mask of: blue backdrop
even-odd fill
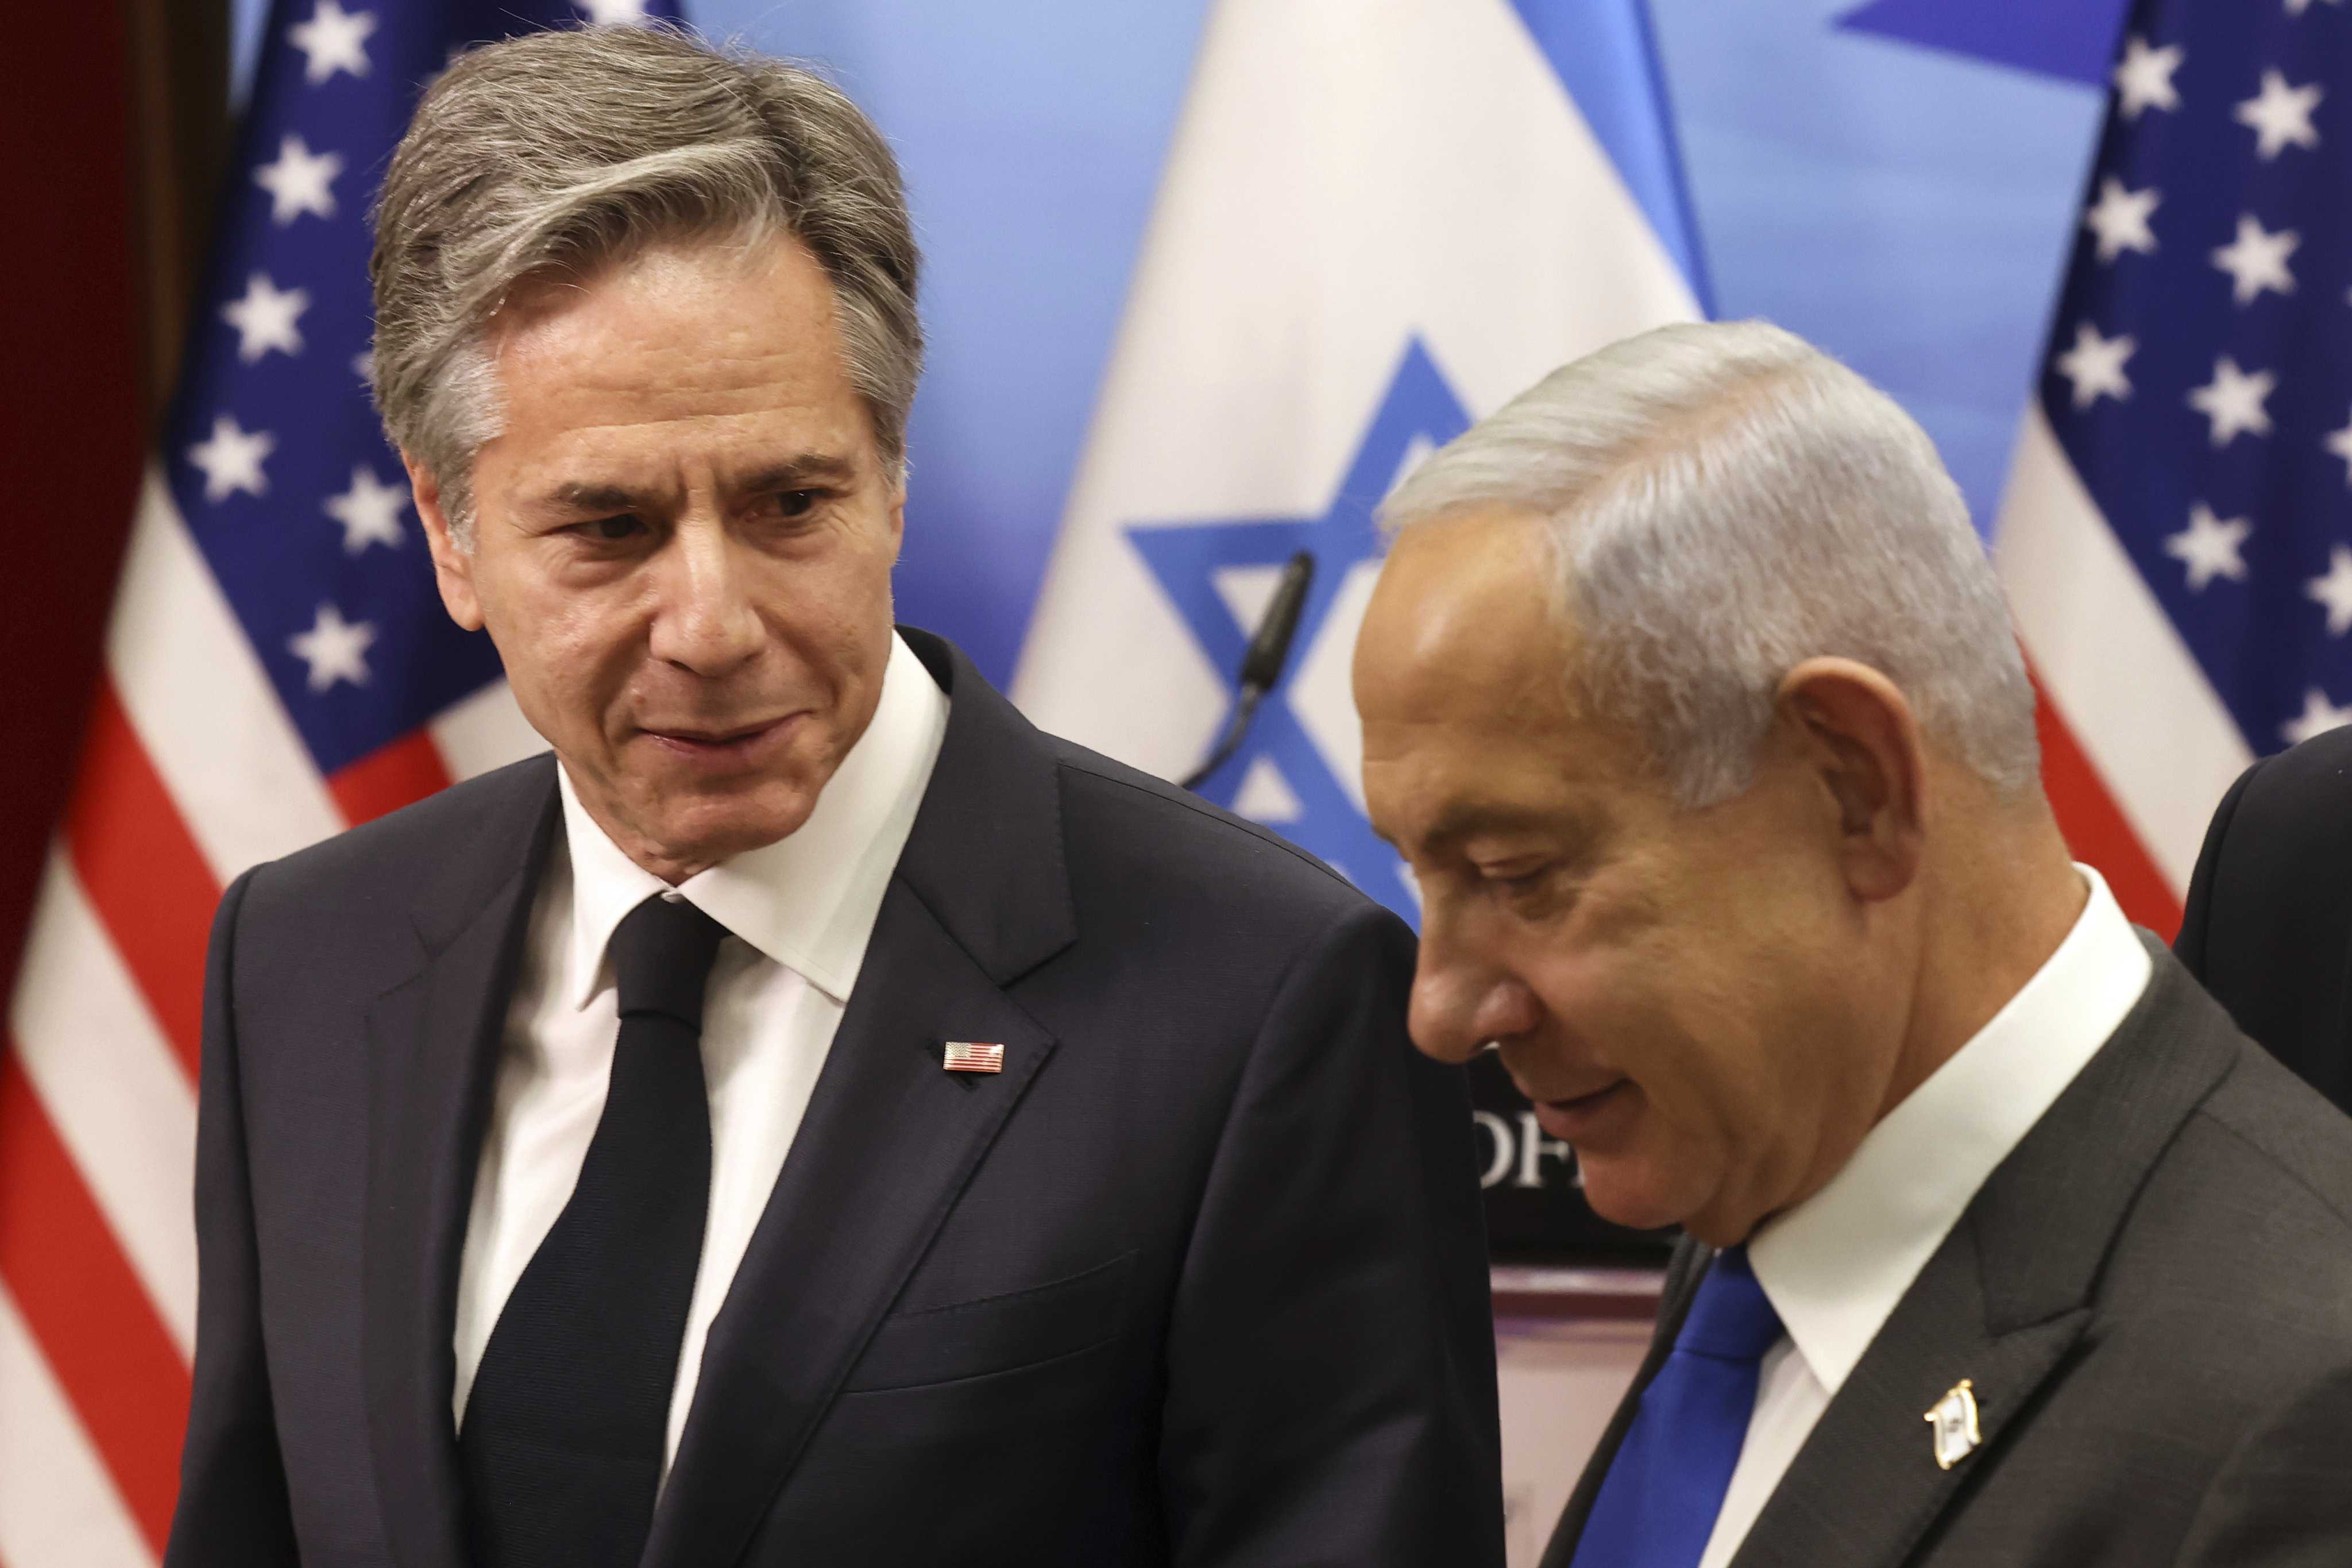
[[[2122,5],[2107,0],[1652,0],[1716,314],[1770,317],[1833,351],[1902,400],[1938,442],[1980,521],[1989,525],[2067,249]],[[909,431],[915,469],[898,588],[901,617],[956,637],[997,681],[1009,679],[1093,407],[1208,5],[1203,0],[685,0],[703,32],[820,63],[876,117],[900,151],[927,258],[930,370]],[[258,0],[238,0],[240,62],[251,58]]]

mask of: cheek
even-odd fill
[[[1853,1053],[1858,1036],[1851,1010],[1851,985],[1839,967],[1801,944],[1774,944],[1724,954],[1719,966],[1698,966],[1672,999],[1671,1028],[1661,1032],[1645,1086],[1664,1126],[1695,1163],[1711,1167],[1736,1186],[1773,1198],[1807,1166],[1816,1150],[1851,1119],[1850,1106],[1868,1091]]]
[[[1640,1088],[1650,1111],[1651,1133],[1680,1143],[1727,1145],[1773,1095],[1776,1081],[1769,1067],[1771,1000],[1744,965],[1718,962],[1728,955],[1702,944],[1672,949],[1643,944],[1598,961],[1560,964],[1545,977],[1546,999],[1579,1056],[1629,1078]]]
[[[485,600],[486,624],[526,715],[543,729],[551,721],[569,729],[597,722],[604,707],[625,688],[636,662],[630,650],[643,640],[633,634],[631,618],[594,595],[563,591],[535,583],[520,585],[507,584]]]
[[[1717,1144],[1728,1141],[1736,1112],[1753,1098],[1756,1087],[1750,1068],[1753,1040],[1738,1011],[1715,1005],[1703,985],[1687,984],[1671,991],[1646,994],[1628,1019],[1622,1070],[1641,1088],[1655,1119],[1679,1141]]]
[[[815,561],[769,560],[761,564],[754,596],[772,637],[804,668],[877,677],[887,656],[892,620],[891,553],[869,534],[859,534]]]
[[[1636,942],[1612,947],[1592,947],[1548,957],[1531,977],[1551,1015],[1591,1058],[1637,1078],[1687,1055],[1687,1038],[1695,1002],[1694,983],[1701,979],[1690,963],[1659,944]]]
[[[887,625],[892,603],[892,574],[898,552],[883,524],[876,522],[839,553],[827,595],[834,615],[851,631],[877,623]]]

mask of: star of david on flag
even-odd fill
[[[1563,363],[1646,328],[1697,315],[1696,255],[1639,0],[1366,0],[1343,17],[1305,0],[1229,0],[1214,7],[1095,426],[1013,691],[1039,724],[1171,779],[1190,773],[1234,711],[1242,655],[1289,556],[1305,549],[1317,564],[1288,665],[1239,752],[1200,784],[1202,795],[1284,834],[1416,924],[1418,903],[1402,865],[1366,820],[1349,674],[1354,641],[1380,563],[1374,509],[1412,465]]]
[[[1318,517],[1129,527],[1128,533],[1212,663],[1229,676],[1236,700],[1241,659],[1279,569],[1297,550],[1310,552],[1318,566],[1293,645],[1299,651],[1316,649],[1342,596],[1360,597],[1369,578],[1358,567],[1377,563],[1380,548],[1373,509],[1420,458],[1465,431],[1471,422],[1423,343],[1412,341],[1328,508]],[[1205,796],[1277,828],[1411,920],[1417,912],[1393,853],[1370,832],[1354,779],[1340,777],[1288,697],[1301,660],[1296,654],[1281,682],[1267,696],[1242,748],[1199,786]]]
[[[676,15],[675,6],[614,0],[580,7],[552,0],[279,0],[271,10],[186,349],[185,365],[131,532],[72,800],[53,845],[0,1056],[0,1544],[11,1568],[134,1567],[158,1560],[170,1526],[189,1392],[196,1290],[191,1184],[206,933],[222,889],[241,872],[542,746],[516,712],[488,639],[460,631],[442,610],[402,465],[384,441],[366,389],[371,326],[368,206],[421,87],[462,47],[536,27]]]

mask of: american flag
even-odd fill
[[[945,1042],[943,1052],[943,1066],[946,1070],[961,1072],[995,1073],[1003,1071],[1003,1049],[1002,1043]]]
[[[620,0],[278,1],[270,16],[179,392],[142,495],[74,795],[53,846],[0,1057],[0,1563],[9,1568],[131,1568],[161,1554],[173,1503],[196,1300],[191,1192],[203,966],[210,916],[223,885],[240,872],[541,746],[513,707],[487,640],[457,630],[442,613],[400,462],[385,445],[367,396],[369,202],[421,85],[464,46],[541,26],[639,20],[676,9]]]
[[[2252,760],[2352,719],[2352,16],[2343,0],[2137,0],[2126,23],[2105,129],[2034,405],[2026,420],[1997,538],[1997,556],[2043,692],[2052,795],[2079,852],[2101,863],[2136,918],[2170,932],[2209,816],[2230,782]]]

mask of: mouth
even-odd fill
[[[1622,1079],[1597,1090],[1576,1096],[1538,1101],[1536,1114],[1538,1125],[1551,1136],[1571,1143],[1587,1142],[1604,1131],[1609,1123],[1630,1111],[1636,1099],[1635,1087],[1630,1079]]]
[[[728,728],[688,726],[641,729],[640,734],[671,757],[698,770],[718,773],[739,772],[760,765],[781,746],[803,714],[796,713],[756,723]]]

